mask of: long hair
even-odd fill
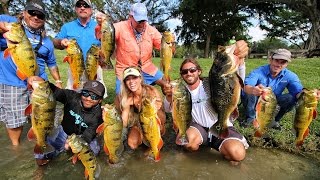
[[[129,93],[131,93],[131,92],[125,83],[126,78],[121,80],[120,93],[120,109],[122,112],[122,108],[127,102]],[[144,86],[144,79],[142,75],[142,72],[140,68],[135,66],[130,66],[126,68],[123,72],[127,69],[131,68],[135,68],[136,69],[140,72],[141,81],[142,89]]]

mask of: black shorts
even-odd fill
[[[209,134],[209,128],[203,127],[200,125],[194,122],[191,122],[190,125],[191,128],[194,128],[198,130],[202,137],[202,144],[200,145],[206,145],[215,149],[218,151],[219,151],[221,146],[225,140],[234,139],[239,141],[243,143],[244,147],[247,149],[249,146],[246,140],[243,135],[242,135],[238,132],[236,130],[233,126],[229,126],[228,129],[229,134],[228,135],[226,138],[222,139],[218,137],[211,133]]]

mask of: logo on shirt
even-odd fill
[[[75,124],[78,125],[80,125],[82,127],[87,128],[88,126],[84,121],[81,116],[71,110],[69,112],[71,116],[75,117],[76,121],[75,119]]]

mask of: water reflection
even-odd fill
[[[99,155],[98,160],[101,170],[99,179],[161,179],[260,179],[318,179],[320,172],[320,163],[308,158],[276,150],[256,148],[252,147],[248,149],[246,159],[238,166],[233,166],[227,161],[217,152],[208,148],[202,148],[199,152],[191,153],[186,151],[172,143],[168,143],[174,141],[174,136],[168,132],[164,147],[161,152],[161,158],[160,162],[156,163],[145,157],[144,152],[147,148],[141,147],[135,151],[126,149],[121,159],[120,163],[113,165],[108,164],[106,155],[102,151]],[[70,153],[62,153],[45,167],[38,167],[35,163],[33,156],[33,152],[34,142],[29,142],[26,138],[26,132],[29,128],[25,128],[20,147],[13,147],[7,138],[5,129],[1,123],[0,132],[0,144],[2,144],[0,151],[0,169],[1,179],[33,179],[37,180],[44,179],[84,179],[84,168],[79,160],[74,166],[69,158],[73,155]]]

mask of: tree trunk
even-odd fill
[[[208,58],[210,47],[211,37],[211,33],[208,33],[206,37],[206,42],[204,54],[204,58]]]

